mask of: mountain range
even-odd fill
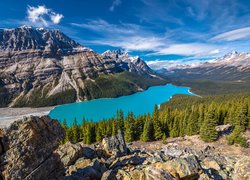
[[[158,85],[167,82],[160,77],[151,69],[147,65],[141,58],[129,56],[129,54],[121,50],[113,51],[107,51],[103,54],[99,54],[91,49],[81,45],[70,38],[58,30],[51,30],[24,26],[19,28],[7,29],[0,29],[0,106],[9,106],[13,107],[20,106],[47,106],[73,102],[77,102],[92,99],[103,97],[114,97],[129,94],[143,90],[152,85]]]
[[[181,65],[174,67],[170,69],[164,69],[160,71],[162,72],[170,77],[174,78],[197,79],[222,80],[220,81],[238,81],[238,82],[250,80],[250,54],[245,52],[241,52],[241,53],[234,51],[220,58],[203,62],[195,65]]]

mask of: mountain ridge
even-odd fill
[[[234,51],[232,52],[227,54],[220,58],[219,58],[212,60],[207,61],[194,66],[183,66],[172,68],[169,70],[165,69],[161,71],[167,75],[171,76],[175,78],[196,79],[208,79],[212,80],[235,81],[249,81],[250,79],[250,54],[245,52],[241,52],[241,53]]]
[[[127,55],[125,60],[111,56],[105,56],[79,44],[58,30],[39,29],[30,27],[21,27],[17,28],[0,30],[0,92],[1,106],[43,106],[60,104],[72,102],[76,102],[103,97],[113,97],[133,93],[137,91],[145,89],[149,86],[163,84],[164,80],[156,75],[154,71],[149,68],[144,61],[139,58],[135,62],[130,61],[131,57]],[[104,78],[108,85],[103,84],[100,86],[101,81],[100,78]],[[141,83],[138,79],[144,79],[145,84]],[[108,91],[113,91],[113,94]],[[116,87],[114,87],[116,81]]]

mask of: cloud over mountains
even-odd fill
[[[60,22],[64,16],[61,14],[55,12],[51,9],[50,9],[43,5],[38,5],[37,7],[29,6],[27,8],[27,17],[29,21],[37,25],[44,26],[49,26],[51,24],[56,24],[60,23]]]

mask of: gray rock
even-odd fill
[[[128,152],[127,146],[125,141],[123,133],[120,130],[117,135],[109,138],[105,138],[102,140],[102,144],[103,148],[106,152],[106,153],[110,155],[119,156],[126,155]]]
[[[58,148],[56,151],[56,152],[60,157],[60,159],[64,166],[65,167],[69,166],[75,163],[77,159],[78,159],[83,156],[83,149],[81,145],[79,144],[73,144],[70,142],[68,142]]]
[[[62,128],[57,120],[53,120],[46,116],[40,118],[32,116],[21,121],[17,121],[12,124],[6,129],[3,141],[4,148],[6,152],[2,156],[2,157],[6,163],[5,165],[1,167],[2,172],[4,179],[25,179],[23,178],[31,179],[35,178],[40,179],[47,177],[52,173],[54,169],[54,165],[61,166],[58,155],[54,151],[59,145],[61,140],[64,138],[65,134],[64,129]],[[48,164],[46,167],[43,166],[44,162],[50,158],[53,159],[52,164]],[[39,168],[40,172],[38,170]]]
[[[152,167],[147,167],[145,170],[145,179],[148,180],[157,180],[155,179],[160,180],[175,180],[175,178],[170,174],[166,171]]]
[[[233,126],[229,124],[225,124],[227,125],[220,125],[215,127],[217,128],[215,128],[218,133],[219,136],[223,136],[228,135],[231,133],[232,133],[233,129]]]
[[[178,148],[178,146],[174,146],[176,145],[172,146],[165,147],[160,151],[164,152],[164,153],[166,156],[179,157],[182,155],[183,155],[183,150]]]

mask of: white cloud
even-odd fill
[[[55,12],[52,10],[45,7],[47,6],[41,5],[40,5],[36,7],[30,6],[28,6],[27,11],[27,16],[28,20],[36,26],[49,26],[51,24],[56,24],[60,23],[60,22],[63,17],[63,15]]]
[[[98,20],[94,20],[87,23],[80,24],[74,23],[72,23],[72,25],[98,33],[99,36],[96,36],[95,40],[91,40],[87,42],[85,41],[87,43],[103,45],[107,45],[115,47],[119,47],[125,49],[129,51],[135,50],[140,51],[157,49],[159,46],[163,46],[165,44],[164,39],[164,37],[155,36],[155,35],[150,32],[147,31],[142,27],[138,25],[133,24],[121,23],[117,25],[115,24],[111,24],[103,20],[99,19]]]
[[[155,54],[170,54],[187,55],[193,55],[197,56],[209,54],[215,54],[219,53],[218,47],[215,45],[203,43],[188,43],[186,44],[173,44],[168,47],[164,48],[164,47],[159,49]]]
[[[140,25],[124,23],[114,24],[109,23],[101,19],[97,19],[85,23],[79,24],[75,23],[71,23],[71,25],[91,31],[97,33],[95,39],[82,41],[82,43],[89,44],[101,45],[105,45],[122,48],[131,51],[152,51],[151,55],[161,55],[174,54],[190,56],[201,56],[206,55],[212,56],[221,53],[222,47],[214,44],[208,43],[180,43],[174,42],[169,39],[173,36],[169,36],[167,33],[163,34],[156,34],[141,26]]]
[[[115,47],[119,47],[128,51],[151,51],[158,48],[160,46],[165,45],[160,41],[162,40],[155,37],[151,37],[131,36],[129,38],[126,36],[122,37],[116,37],[115,39],[109,38],[111,39],[103,39],[92,41],[90,43],[102,45],[107,45]]]
[[[113,10],[123,2],[120,0],[113,0],[113,2],[109,9],[111,11],[115,11]]]
[[[71,23],[71,25],[86,29],[93,31],[94,31],[104,34],[102,33],[106,33],[103,35],[108,35],[110,34],[114,35],[121,34],[125,35],[126,34],[133,34],[141,28],[140,26],[134,24],[122,23],[118,25],[114,24],[111,24],[106,21],[102,19],[96,19],[98,20],[93,20],[86,23],[78,24],[80,23]]]
[[[250,27],[247,27],[243,28],[237,29],[230,31],[226,32],[218,35],[212,38],[211,39],[211,40],[216,41],[233,41],[243,39],[249,37],[250,37]]]
[[[148,61],[146,62],[149,67],[155,70],[166,69],[170,70],[174,68],[183,68],[192,67],[196,67],[205,62],[208,60],[214,59],[212,58],[203,59],[201,58],[182,58],[184,59],[172,60],[156,60]]]
[[[61,14],[52,14],[51,17],[52,22],[55,24],[61,23],[60,22],[63,17],[63,15]]]

